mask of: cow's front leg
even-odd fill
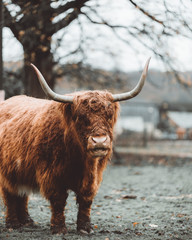
[[[64,195],[56,196],[55,195],[51,197],[50,198],[51,210],[52,214],[51,221],[51,228],[52,234],[61,234],[61,233],[65,234],[67,233],[67,229],[65,223],[64,209],[66,204],[66,200],[68,196],[67,191]]]
[[[92,199],[90,201],[90,198],[88,199],[85,198],[80,196],[77,196],[77,202],[79,205],[79,209],[77,219],[77,230],[82,233],[86,234],[91,233],[93,233],[93,230],[91,224],[90,215],[91,211]]]
[[[34,224],[34,223],[30,216],[28,212],[28,196],[24,195],[22,196],[17,196],[17,202],[16,209],[19,222],[23,225],[33,226]]]

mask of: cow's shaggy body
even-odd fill
[[[25,224],[32,224],[33,222],[28,213],[27,205],[29,192],[39,192],[50,202],[52,214],[51,221],[51,228],[53,233],[66,233],[67,231],[65,224],[64,210],[69,189],[75,192],[78,205],[79,205],[77,219],[77,229],[84,233],[90,233],[92,230],[90,220],[91,205],[94,197],[102,180],[102,175],[112,152],[113,128],[117,118],[119,106],[118,101],[123,101],[135,97],[141,90],[144,84],[146,77],[150,59],[148,59],[139,81],[135,88],[129,92],[113,95],[106,91],[93,91],[79,92],[69,95],[62,95],[55,93],[50,89],[42,75],[36,67],[32,65],[37,74],[38,78],[43,89],[46,95],[53,100],[44,100],[23,96],[14,97],[0,103],[0,187],[6,207],[6,223],[7,227],[17,228]]]
[[[40,192],[44,197],[50,201],[52,214],[51,221],[51,228],[53,233],[66,233],[67,230],[65,225],[64,210],[69,190],[75,191],[79,207],[77,219],[77,229],[83,232],[91,232],[90,215],[91,205],[94,197],[102,180],[102,174],[111,155],[112,150],[113,128],[116,121],[119,107],[118,103],[114,102],[111,94],[104,91],[89,91],[74,94],[73,104],[69,103],[60,103],[55,101],[38,99],[25,96],[17,96],[0,103],[0,182],[3,199],[7,209],[6,214],[6,226],[16,228],[24,224],[31,224],[32,220],[29,215],[27,209],[28,195],[32,192]],[[106,145],[106,149],[101,146]]]

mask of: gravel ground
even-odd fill
[[[67,205],[66,214],[66,223],[68,228],[68,232],[65,236],[59,235],[51,235],[49,227],[50,215],[49,203],[39,195],[31,195],[29,203],[29,211],[31,216],[36,223],[36,227],[25,227],[18,230],[6,229],[4,223],[4,212],[5,210],[1,203],[0,210],[0,240],[11,239],[37,239],[46,240],[50,239],[57,240],[63,239],[70,240],[81,239],[104,240],[113,240],[126,239],[133,240],[137,239],[148,240],[154,240],[158,239],[169,240],[192,240],[192,162],[181,166],[153,166],[149,165],[143,166],[120,166],[110,165],[105,172],[103,181],[92,207],[92,221],[94,233],[90,235],[79,235],[76,231],[76,219],[77,211],[74,194],[70,193]]]

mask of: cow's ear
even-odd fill
[[[73,105],[69,103],[67,104],[65,104],[64,111],[64,115],[66,119],[67,122],[71,121],[71,120],[73,117],[73,109],[72,111]]]

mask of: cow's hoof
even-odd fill
[[[68,232],[66,226],[62,226],[64,225],[60,226],[51,226],[51,233],[54,234],[64,234],[64,235]]]
[[[89,232],[83,229],[79,229],[81,230],[78,230],[80,234],[87,235],[89,234],[93,234],[94,232],[92,228]]]
[[[33,220],[32,221],[31,217],[28,216],[28,217],[21,219],[19,219],[21,224],[27,226],[31,226],[31,227],[35,226],[35,224]]]
[[[82,223],[77,226],[77,231],[82,234],[90,234],[94,233],[94,232],[91,226],[90,222],[84,222],[86,223]]]
[[[6,224],[6,228],[9,229],[17,229],[23,226],[22,225],[19,221],[7,221]]]

